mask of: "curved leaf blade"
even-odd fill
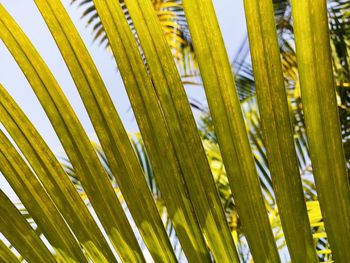
[[[150,192],[141,167],[130,143],[129,139],[108,92],[96,67],[83,42],[60,1],[35,1],[46,22],[65,60],[91,120],[108,161],[109,166],[117,181],[119,187],[144,241],[154,259],[157,261],[176,262],[176,258],[153,199],[151,192]]]
[[[139,261],[144,261],[143,256],[138,243],[124,212],[105,171],[96,154],[82,126],[69,103],[57,83],[50,71],[28,39],[5,10],[1,7],[1,20],[3,25],[0,31],[1,37],[21,68],[32,87],[43,107],[55,130],[82,183],[95,210],[110,239],[122,258]],[[110,260],[114,261],[114,256],[110,255]]]
[[[47,192],[83,247],[89,255],[91,259],[102,261],[113,260],[114,256],[105,239],[84,203],[59,162],[31,123],[1,84],[0,86],[0,121],[4,126],[16,143],[19,148],[30,164],[38,178],[45,188]]]
[[[87,262],[87,261],[79,245],[57,209],[34,174],[2,131],[0,131],[0,171],[5,177],[29,213],[48,240],[54,248],[65,260],[70,261]]]
[[[232,237],[226,221],[217,191],[199,134],[186,95],[183,85],[170,50],[163,33],[157,17],[150,1],[132,0],[126,0],[125,2],[135,26],[150,72],[154,86],[168,126],[170,136],[174,144],[174,148],[183,172],[185,182],[189,190],[189,195],[193,203],[199,223],[210,248],[216,260],[222,262],[238,262],[238,257]]]
[[[141,133],[155,172],[156,179],[164,199],[173,224],[183,249],[187,257],[190,262],[207,262],[209,259],[207,249],[196,218],[191,202],[188,198],[186,185],[184,185],[179,163],[174,152],[173,148],[162,112],[158,102],[157,96],[142,59],[139,53],[137,44],[128,24],[125,20],[124,15],[119,5],[112,1],[108,2],[95,0],[94,3],[104,25],[109,41],[111,47],[117,62],[137,120]],[[109,22],[114,20],[114,24]]]

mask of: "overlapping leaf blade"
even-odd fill
[[[0,231],[11,243],[28,262],[36,262],[41,263],[48,262],[52,263],[56,262],[55,259],[51,253],[40,238],[31,227],[29,224],[17,209],[7,197],[1,189],[0,192]]]
[[[48,195],[37,179],[35,175],[28,166],[14,147],[6,137],[4,133],[0,130],[0,170],[14,190],[17,195],[39,227],[58,254],[64,259],[68,261],[73,260],[81,262],[87,262],[87,261],[78,243]]]
[[[249,246],[255,261],[260,262],[279,262],[279,257],[274,239],[267,215],[253,156],[251,150],[241,109],[231,69],[211,0],[199,1],[184,0],[184,7],[189,25],[208,101],[226,170],[234,196],[240,219],[244,227],[244,232],[247,238]]]
[[[167,45],[151,1],[125,0],[121,6],[118,0],[94,0],[122,75],[148,153],[171,219],[189,262],[210,262],[209,249],[217,262],[239,262],[222,209],[208,164],[182,84],[171,53],[174,48]],[[337,113],[327,28],[326,1],[293,1],[293,12],[295,23],[299,69],[311,155],[326,232],[321,222],[314,223],[318,252],[341,262],[349,262],[350,189],[345,165]],[[106,241],[67,175],[38,133],[2,86],[0,86],[0,121],[19,147],[18,152],[0,132],[0,168],[29,210],[29,216],[33,217],[58,253],[68,262],[71,256],[84,261],[84,252],[95,262],[116,262],[115,258]],[[261,111],[264,145],[260,131],[257,138],[249,132],[257,154],[256,164],[267,180],[262,182],[264,190],[269,194],[272,189],[267,167],[269,163],[283,227],[293,262],[316,261],[306,214],[298,168],[289,121],[271,3],[267,1],[245,0],[257,92]],[[185,0],[185,7],[194,41],[222,155],[234,194],[234,201],[255,262],[279,261],[264,207],[264,203],[231,72],[211,1]],[[155,261],[176,262],[175,257],[135,154],[112,102],[88,53],[59,1],[55,0],[36,1],[56,40],[79,91],[102,145],[109,167],[117,178],[132,215]],[[145,261],[138,243],[99,159],[73,111],[52,75],[24,34],[1,6],[0,11],[0,37],[13,55],[32,86],[53,125],[82,184],[108,235],[123,261],[140,262]],[[2,223],[16,222],[17,230],[10,224],[0,226],[3,233],[25,258],[35,262],[54,261],[55,252],[49,250],[13,205],[1,191],[0,207],[10,213],[0,213]],[[310,170],[309,160],[304,158],[305,141],[298,138],[296,144],[301,167]],[[10,261],[17,262],[11,251],[0,241],[0,262],[4,254]],[[279,223],[276,209],[268,209],[272,215],[274,228]],[[305,192],[315,198],[314,184],[310,181]],[[72,234],[59,215],[49,218],[50,212],[57,213],[55,205],[71,229]],[[84,249],[80,252],[72,232]],[[283,236],[280,226],[275,240]],[[60,226],[53,226],[52,220],[58,220]],[[163,12],[164,18],[171,17],[171,13]],[[131,16],[133,22],[131,30],[128,24]],[[297,76],[293,65],[293,79]],[[175,24],[171,22],[167,26],[174,28]],[[175,1],[168,5],[176,8]],[[293,218],[304,219],[297,223]],[[175,32],[165,29],[165,34]],[[41,212],[46,216],[38,219]],[[257,129],[252,121],[252,130]],[[44,225],[47,218],[50,224]]]
[[[0,262],[17,263],[21,262],[19,260],[13,252],[5,245],[3,241],[0,240]]]
[[[326,1],[322,0],[312,1],[308,0],[302,1],[293,0],[292,7],[298,64],[307,135],[310,147],[310,153],[320,205],[327,233],[336,262],[348,262],[350,258],[350,211],[350,193],[349,182],[342,143],[333,75],[330,48]]]
[[[147,72],[147,70],[139,53],[134,35],[130,30],[128,23],[125,21],[123,13],[117,1],[112,1],[108,2],[95,0],[94,3],[104,25],[113,52],[116,59],[137,120],[139,125],[142,136],[154,169],[157,182],[161,190],[171,219],[183,249],[188,259],[193,262],[198,261],[204,262],[208,260],[208,254],[191,202],[188,198],[187,189],[183,182],[181,170],[170,139],[168,133],[165,120],[150,78]]]
[[[264,138],[270,171],[273,180],[274,190],[276,196],[278,208],[288,248],[293,262],[317,262],[317,259],[311,233],[311,229],[308,218],[301,180],[299,174],[298,161],[294,147],[294,142],[291,123],[289,117],[288,103],[285,89],[275,24],[274,19],[273,6],[270,0],[261,0],[259,1],[251,0],[245,2],[245,9],[254,73],[256,88]]]
[[[0,108],[1,122],[12,137],[21,151],[28,161],[35,172],[38,178],[45,188],[47,192],[67,222],[82,246],[93,260],[107,260],[112,261],[114,256],[93,218],[60,164],[37,131],[4,88],[0,84]]]
[[[145,55],[155,89],[166,120],[167,120],[168,130],[183,173],[185,182],[189,190],[189,194],[195,209],[199,223],[206,239],[215,259],[221,262],[238,262],[238,258],[234,244],[226,222],[214,182],[196,126],[182,83],[171,53],[163,34],[151,2],[145,1],[125,1],[127,7],[129,11],[139,37],[142,48]]]
[[[150,252],[154,258],[160,261],[172,262],[176,261],[174,253],[163,225],[152,196],[150,192],[140,165],[131,145],[127,134],[104,84],[84,44],[60,1],[35,1],[52,33],[69,69],[89,115],[105,154],[112,173],[116,178],[117,182],[135,222]]]
[[[55,130],[65,150],[73,165],[76,172],[86,191],[95,211],[106,231],[108,236],[114,245],[121,257],[130,260],[143,261],[143,256],[141,250],[120,203],[115,194],[114,190],[102,165],[78,119],[50,71],[28,39],[7,13],[4,8],[1,8],[1,21],[2,25],[0,31],[1,37],[21,68],[32,87],[43,107]],[[114,261],[114,256],[110,255],[110,260]]]

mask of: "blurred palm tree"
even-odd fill
[[[161,25],[167,41],[171,49],[179,70],[183,77],[190,76],[194,74],[198,74],[196,62],[193,50],[193,47],[181,0],[151,0]],[[109,49],[109,44],[107,36],[92,0],[72,0],[72,4],[77,4],[82,10],[82,19],[86,19],[86,26],[92,30],[93,37],[94,41],[97,41],[107,49]],[[120,1],[120,2],[127,20],[136,37],[137,37],[136,31],[129,13],[123,0]]]

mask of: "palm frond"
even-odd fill
[[[89,6],[86,13],[98,34],[106,39],[117,63],[141,133],[131,140],[123,125],[99,72],[60,0],[35,0],[36,4],[54,38],[82,100],[101,145],[92,143],[56,79],[31,42],[8,12],[0,4],[0,37],[27,79],[62,144],[66,156],[63,165],[59,162],[36,129],[5,88],[0,85],[0,170],[19,197],[19,206],[0,191],[0,257],[13,262],[25,260],[29,262],[149,262],[210,262],[287,261],[290,256],[293,261],[316,261],[316,253],[321,260],[349,261],[349,184],[342,143],[348,139],[347,116],[347,93],[340,90],[347,86],[341,66],[347,63],[346,22],[346,1],[333,1],[331,22],[334,34],[328,35],[327,6],[323,1],[293,1],[294,27],[290,27],[291,8],[287,1],[274,1],[276,12],[269,1],[245,1],[251,54],[247,53],[246,42],[242,45],[243,59],[239,57],[237,84],[243,88],[237,93],[234,79],[211,0],[180,1],[104,0],[82,1],[81,4]],[[190,47],[198,59],[200,75],[186,74],[186,81],[204,86],[211,114],[203,118],[205,126],[199,134],[184,87],[183,71],[176,61],[178,45]],[[339,88],[337,105],[333,73],[334,69]],[[177,45],[169,45],[169,36],[176,41]],[[343,135],[340,131],[339,115],[342,119]],[[291,34],[295,31],[296,52]],[[338,115],[337,106],[346,111]],[[303,229],[302,234],[297,234],[296,229]],[[331,35],[333,54],[329,44]]]

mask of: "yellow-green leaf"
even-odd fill
[[[4,133],[0,130],[0,171],[5,177],[36,223],[58,254],[67,261],[87,262],[87,261],[78,243],[67,225],[52,201],[34,174],[11,143],[6,137]]]
[[[327,0],[306,0],[302,1],[292,0],[292,6],[298,66],[307,134],[310,147],[310,154],[320,206],[323,217],[328,238],[336,262],[350,262],[350,193],[349,180],[345,160],[338,114],[334,80],[333,76],[327,14]]]
[[[28,262],[48,263],[52,263],[57,262],[53,256],[40,238],[21,214],[3,192],[4,191],[0,190],[0,231],[7,239]]]
[[[269,221],[258,177],[252,152],[250,147],[245,125],[235,85],[231,67],[229,62],[212,2],[211,0],[184,0],[184,9],[188,21],[193,42],[208,102],[224,163],[226,171],[235,200],[239,217],[243,225],[243,230],[248,242],[250,250],[256,262],[279,262],[279,256]]]
[[[0,240],[0,262],[5,263],[17,263],[21,262],[19,260],[13,252]]]
[[[63,56],[89,115],[105,154],[112,173],[116,178],[119,187],[144,241],[154,259],[157,260],[171,262],[176,261],[174,253],[146,181],[141,167],[131,145],[127,134],[104,84],[85,46],[73,24],[60,1],[48,0],[50,1],[35,1],[44,18]]]
[[[312,234],[303,193],[302,183],[299,174],[298,160],[295,152],[293,134],[289,115],[288,102],[285,89],[284,82],[273,9],[273,3],[269,0],[246,0],[244,2],[254,73],[256,88],[264,138],[268,160],[269,168],[273,181],[273,185],[284,234],[291,258],[292,262],[318,262],[312,238]]]
[[[209,260],[208,253],[190,200],[188,199],[186,186],[184,185],[179,163],[174,152],[163,115],[153,86],[138,50],[137,44],[134,35],[131,31],[122,11],[120,6],[116,2],[96,1],[94,2],[103,24],[109,39],[109,43],[116,59],[137,120],[146,147],[155,172],[156,179],[166,203],[167,209],[183,249],[189,261],[194,262],[198,261],[204,262]],[[110,21],[116,21],[111,24]]]
[[[238,262],[238,257],[220,202],[214,182],[197,129],[186,95],[185,91],[168,45],[162,31],[160,24],[150,1],[128,0],[125,3],[129,11],[139,37],[142,48],[145,55],[155,89],[167,123],[170,137],[174,144],[174,148],[180,163],[184,176],[184,180],[189,190],[189,195],[191,199],[200,225],[207,242],[216,260],[222,262]]]

